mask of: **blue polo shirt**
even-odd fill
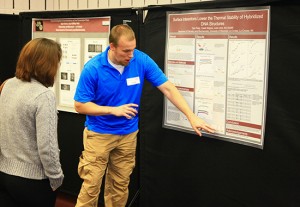
[[[156,87],[166,82],[167,78],[155,62],[146,54],[136,49],[134,51],[134,57],[131,59],[129,64],[124,68],[124,72],[121,74],[109,64],[107,58],[109,47],[104,52],[99,54],[86,63],[81,74],[74,97],[75,101],[83,103],[90,102],[103,106],[119,106],[125,104],[134,103],[140,105],[140,100],[144,83],[144,79],[148,80],[152,85]],[[90,130],[100,133],[114,134],[123,135],[131,133],[138,130],[138,124],[139,114],[130,120],[124,117],[119,117],[111,115],[95,116],[86,115],[85,126]]]

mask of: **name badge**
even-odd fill
[[[136,85],[136,84],[140,84],[140,78],[138,77],[132,77],[134,78],[130,78],[126,79],[127,82],[127,86]]]

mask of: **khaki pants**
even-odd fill
[[[83,182],[80,192],[77,199],[76,207],[98,207],[98,200],[103,176],[106,171],[105,181],[104,198],[106,207],[125,207],[129,195],[128,187],[131,174],[135,165],[136,142],[138,131],[132,133],[127,135],[123,135],[101,134],[85,129],[83,140],[84,150],[80,158],[78,168],[78,173]]]

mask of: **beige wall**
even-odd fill
[[[97,9],[116,8],[144,7],[150,5],[157,5],[170,4],[185,3],[205,1],[208,0],[0,0],[0,14],[18,14],[19,12],[36,11],[69,10]]]

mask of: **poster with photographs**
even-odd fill
[[[108,45],[108,38],[110,30],[110,25],[111,17],[96,17],[94,18],[73,18],[51,19],[32,19],[32,39],[42,37],[46,38],[50,37],[54,40],[60,43],[62,50],[62,57],[54,85],[52,88],[56,95],[58,110],[70,112],[75,112],[74,105],[74,97],[79,78],[83,67],[86,62],[98,54],[104,51]]]
[[[59,95],[59,103],[61,106],[72,107],[74,103],[73,98],[75,93],[76,87],[78,80],[77,80],[80,75],[81,68],[80,59],[81,54],[80,47],[80,38],[61,38],[60,40],[62,51],[63,56],[62,54],[61,66],[59,70],[59,73],[60,77],[58,78],[59,90],[60,90]]]
[[[102,52],[107,48],[108,44],[107,39],[105,38],[85,38],[84,41],[85,41],[84,46],[85,44],[85,56],[84,63],[85,63],[98,54]]]

